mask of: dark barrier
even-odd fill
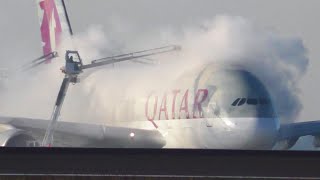
[[[171,149],[167,150],[163,149],[87,149],[65,148],[0,148],[0,174],[5,175],[15,174],[32,175],[42,174],[59,175],[94,175],[125,176],[151,176],[206,177],[286,177],[290,179],[297,177],[303,178],[320,177],[320,152],[282,151],[241,151],[219,150],[175,150]]]

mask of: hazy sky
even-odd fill
[[[308,50],[308,55],[310,62],[306,75],[302,79],[300,84],[302,101],[304,108],[299,119],[304,120],[316,120],[320,119],[320,113],[318,109],[320,86],[318,82],[320,75],[318,71],[320,67],[320,38],[319,34],[320,30],[320,25],[319,21],[320,13],[318,9],[320,6],[320,1],[316,0],[303,1],[299,0],[202,0],[65,0],[66,2],[74,32],[79,33],[84,31],[91,25],[101,25],[106,32],[110,32],[110,26],[120,26],[112,29],[120,30],[107,35],[113,36],[119,38],[128,38],[127,31],[132,30],[140,33],[151,33],[160,28],[174,28],[178,30],[191,25],[201,25],[201,22],[212,19],[217,15],[228,15],[245,17],[260,26],[268,28],[286,36],[292,36],[301,38]],[[2,0],[0,3],[0,18],[1,26],[0,41],[0,66],[5,61],[20,59],[25,62],[41,54],[40,34],[35,0],[14,1],[10,0]],[[126,23],[132,29],[126,29]],[[123,43],[131,40],[123,39]]]

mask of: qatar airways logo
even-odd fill
[[[43,50],[44,54],[48,54],[54,51],[56,51],[56,48],[59,43],[62,30],[60,21],[59,16],[56,5],[54,1],[55,0],[43,0],[39,3],[41,10],[43,13],[41,21],[41,32],[42,40],[44,44],[43,46]]]
[[[180,119],[191,119],[204,118],[202,107],[204,103],[208,100],[208,89],[200,89],[196,91],[193,96],[188,89],[186,90],[181,90],[177,89],[170,92],[166,92],[161,96],[151,93],[148,97],[146,101],[145,108],[145,117],[155,125],[154,120],[159,120]],[[192,108],[188,105],[192,104]]]

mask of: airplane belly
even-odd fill
[[[166,142],[165,148],[212,149],[272,149],[275,143],[278,131],[278,126],[275,119],[269,118],[206,118],[202,119],[182,119],[159,121],[153,122],[157,125],[156,129],[151,122],[147,121],[133,122],[126,125],[137,128],[158,130],[164,138]]]
[[[208,119],[188,119],[171,121],[169,128],[163,128],[160,130],[166,139],[166,146],[163,148],[184,148],[217,149],[272,149],[276,139],[278,128],[273,119],[269,118],[239,118],[229,119],[211,118],[210,121],[210,125],[208,125]]]
[[[214,126],[208,127],[205,119],[181,119],[169,122],[168,123],[170,128],[159,129],[165,137],[166,141],[166,146],[163,148],[180,148],[203,149],[224,149],[225,147],[224,143],[225,139],[223,138],[226,133],[226,131],[230,133],[230,129],[228,129],[221,123],[220,123],[218,119],[212,119]]]
[[[223,118],[219,119],[216,119],[215,123],[212,124],[212,127],[208,127],[205,135],[206,139],[206,145],[210,148],[217,148],[217,145],[215,141],[212,141],[212,136],[220,140],[220,143],[218,149],[272,149],[275,143],[277,135],[278,129],[276,122],[273,118]]]

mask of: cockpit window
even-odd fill
[[[258,104],[258,100],[253,98],[248,98],[247,100],[247,104],[250,105],[257,105]]]
[[[237,98],[232,104],[232,106],[236,106],[238,103],[240,99],[241,98]]]
[[[238,98],[230,105],[235,106],[241,106],[245,104],[246,102],[249,105],[266,105],[270,103],[269,99],[265,98],[258,98],[260,99],[254,98]]]
[[[227,109],[227,113],[229,117],[248,117],[252,116],[263,117],[274,117],[273,109],[270,98],[258,98],[248,97],[244,98],[240,97],[241,98],[236,98],[232,103]]]
[[[246,100],[246,98],[242,98],[238,104],[238,106],[240,106],[244,104],[245,104]]]

